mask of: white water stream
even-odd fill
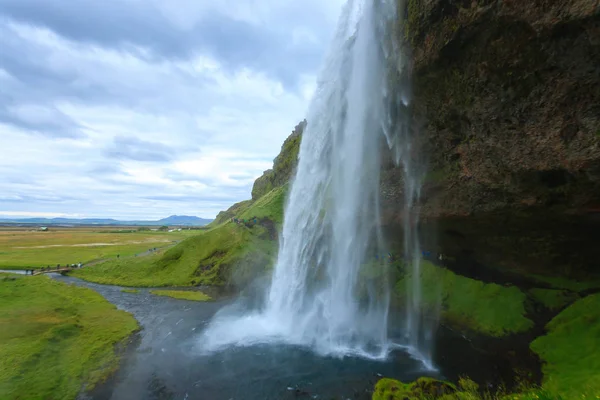
[[[259,311],[241,314],[231,310],[223,311],[212,321],[203,338],[203,348],[213,350],[233,345],[249,345],[274,341],[309,346],[316,352],[327,355],[355,355],[383,360],[396,345],[388,337],[389,284],[385,265],[376,264],[378,279],[368,280],[361,275],[373,257],[373,251],[385,248],[379,228],[379,185],[382,143],[387,142],[397,156],[397,162],[404,166],[406,202],[405,252],[412,255],[413,272],[406,322],[407,341],[401,345],[429,366],[428,353],[420,348],[419,275],[419,247],[410,220],[411,209],[418,196],[420,185],[409,160],[411,145],[405,122],[395,121],[389,116],[391,91],[387,72],[391,57],[396,68],[401,68],[399,48],[390,44],[388,28],[397,21],[397,0],[349,0],[343,11],[333,47],[319,81],[318,90],[311,104],[302,140],[297,171],[286,208],[278,259],[264,307]],[[410,97],[402,92],[394,94],[405,107]]]

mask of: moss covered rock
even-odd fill
[[[421,300],[424,308],[435,310],[440,306],[441,315],[445,323],[464,331],[473,331],[496,337],[500,337],[513,333],[527,331],[533,327],[533,322],[525,316],[526,312],[525,305],[526,295],[515,286],[507,287],[495,284],[489,284],[473,279],[458,275],[447,269],[436,266],[427,261],[421,261]],[[408,274],[396,283],[396,293],[402,301],[406,296],[406,292],[412,277]]]
[[[272,190],[288,183],[294,175],[296,167],[298,163],[298,158],[302,134],[306,126],[306,120],[297,125],[291,135],[285,141],[278,156],[275,158],[273,168],[264,172],[262,176],[255,181],[252,191],[252,200],[257,200]]]

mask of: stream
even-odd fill
[[[443,328],[438,329],[434,359],[438,372],[426,371],[420,363],[401,350],[395,351],[384,361],[376,361],[355,357],[336,358],[319,356],[307,348],[289,345],[258,345],[250,347],[230,347],[222,351],[206,355],[198,350],[199,337],[217,311],[231,303],[231,298],[204,303],[179,300],[151,295],[148,289],[140,289],[139,293],[123,293],[120,287],[89,283],[72,277],[50,274],[56,280],[93,289],[119,308],[133,314],[140,324],[142,330],[126,350],[119,371],[109,380],[81,398],[88,400],[150,399],[155,400],[178,399],[236,400],[335,399],[370,399],[375,383],[382,376],[408,381],[424,376],[454,380],[464,374],[483,384],[496,385],[513,379],[512,367],[508,361],[500,355],[490,354],[476,349],[473,344],[461,336]],[[394,330],[392,320],[391,337]]]

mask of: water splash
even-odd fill
[[[414,177],[409,160],[411,145],[407,124],[402,115],[391,115],[390,108],[406,108],[409,98],[404,84],[390,88],[390,64],[396,75],[404,62],[397,43],[389,40],[391,27],[395,26],[397,0],[350,1],[344,7],[333,45],[309,111],[308,124],[303,135],[297,172],[288,200],[277,263],[264,308],[258,312],[239,312],[225,311],[217,315],[204,334],[204,348],[213,350],[232,345],[247,345],[276,341],[307,346],[322,354],[343,356],[348,354],[382,360],[396,346],[388,338],[389,284],[385,267],[379,267],[377,280],[362,279],[361,274],[372,255],[372,249],[380,249],[383,245],[379,228],[379,178],[382,138],[397,153],[396,161],[405,167],[406,211],[408,217],[418,195],[419,180]],[[415,330],[419,299],[418,288],[413,294],[407,315],[409,336],[421,334]],[[418,256],[416,236],[408,233],[405,246]],[[409,346],[412,354],[428,363],[419,350],[418,341],[411,339]],[[406,222],[407,232],[412,232],[410,222]]]

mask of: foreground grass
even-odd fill
[[[131,315],[117,309],[92,290],[63,284],[46,277],[24,277],[0,275],[0,399],[74,399],[81,389],[89,389],[115,369],[118,363],[115,346],[123,341],[137,329],[137,323]]]
[[[523,387],[521,393],[514,393],[508,394],[502,391],[492,392],[482,392],[477,384],[469,379],[465,378],[459,379],[458,385],[429,378],[421,378],[412,383],[403,383],[399,381],[387,378],[383,378],[376,385],[372,398],[372,400],[562,400],[561,396],[554,395],[542,389]]]
[[[598,398],[600,391],[600,294],[596,294],[577,301],[562,312],[547,325],[548,334],[535,340],[531,345],[532,350],[539,354],[545,363],[543,369],[544,375],[543,388],[553,393],[561,393],[566,399],[579,398]]]
[[[522,387],[519,393],[508,394],[503,392],[489,393],[481,393],[476,383],[462,378],[456,386],[426,378],[420,379],[413,383],[406,384],[392,379],[383,379],[378,382],[373,395],[373,400],[430,400],[434,399],[447,400],[534,400],[600,399],[600,324],[600,293],[577,301],[562,312],[547,325],[548,335],[537,338],[531,345],[531,349],[537,353],[544,362],[543,370],[544,376],[541,388]],[[551,298],[548,304],[557,304],[555,293],[545,293],[541,296]]]
[[[156,295],[160,296],[164,296],[173,298],[194,301],[208,301],[212,300],[210,296],[198,291],[164,290],[151,290],[150,293]]]
[[[125,257],[133,256],[155,247],[159,248],[171,245],[199,231],[163,232],[125,232],[103,230],[95,231],[91,229],[87,230],[75,229],[58,229],[47,232],[24,231],[0,231],[0,269],[21,269],[70,264],[85,263],[99,259],[114,258],[118,255]]]
[[[476,331],[485,334],[498,337],[513,333],[525,331],[533,327],[533,322],[525,317],[526,310],[525,305],[526,295],[516,287],[507,287],[494,284],[490,284],[460,276],[446,269],[437,267],[429,262],[422,260],[421,266],[422,300],[424,307],[432,309],[441,306],[441,316],[448,323],[459,328]],[[399,280],[396,286],[396,293],[403,299],[406,295],[411,277],[408,273],[403,279]]]
[[[73,276],[96,283],[135,287],[191,286],[196,285],[225,285],[242,286],[263,273],[272,266],[276,256],[277,244],[271,237],[270,229],[275,229],[282,220],[286,188],[280,186],[254,202],[247,202],[235,208],[237,218],[248,220],[255,216],[259,223],[239,224],[226,220],[208,230],[187,239],[166,251],[135,258],[113,260],[71,272]],[[272,223],[273,227],[268,226],[268,221]]]

